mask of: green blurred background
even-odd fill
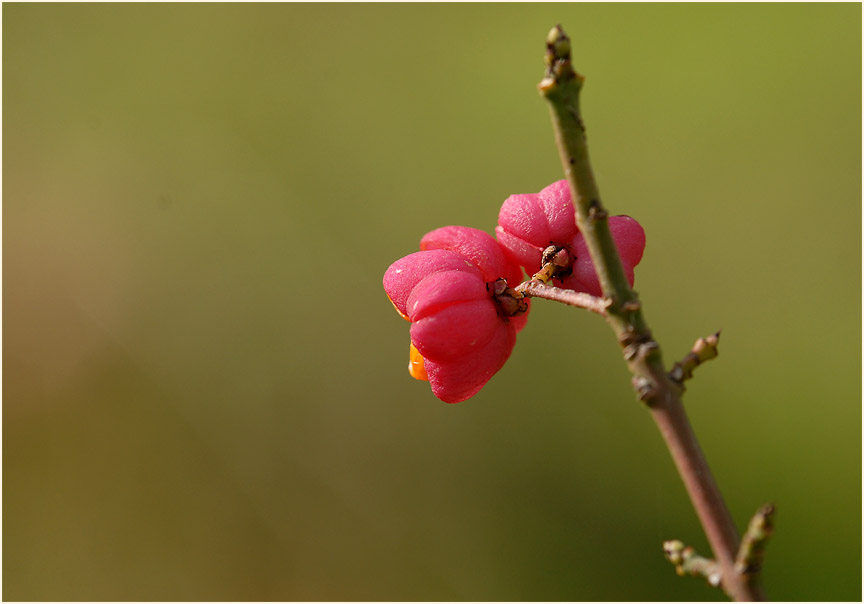
[[[562,176],[546,108],[538,93],[545,33],[558,22],[572,35],[577,69],[586,76],[583,104],[598,181],[611,212],[635,215],[646,228],[649,243],[635,283],[668,362],[684,355],[696,338],[722,327],[721,358],[700,370],[685,397],[692,421],[739,526],[766,500],[778,504],[777,530],[763,571],[769,597],[785,600],[861,599],[861,6],[857,4],[255,5],[14,5],[3,5],[3,598],[9,600],[720,600],[723,595],[693,578],[678,578],[660,553],[663,539],[678,537],[707,553],[707,544],[655,426],[634,398],[613,334],[598,317],[539,300],[508,364],[475,399],[450,407],[407,375],[408,331],[380,288],[383,271],[432,228],[455,223],[492,231],[501,202],[511,193],[536,191]],[[546,367],[568,368],[550,382]]]

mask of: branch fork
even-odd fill
[[[572,256],[565,248],[553,245],[546,248],[542,254],[542,268],[529,279],[514,288],[515,292],[524,297],[536,297],[561,302],[574,307],[585,309],[605,317],[609,305],[607,300],[593,296],[587,293],[555,287],[549,284],[554,278],[570,274],[573,260]]]
[[[734,569],[736,574],[749,584],[754,587],[759,578],[766,543],[773,531],[773,516],[776,508],[771,504],[766,504],[760,508],[751,520],[743,538],[737,554]],[[723,576],[719,566],[715,560],[699,556],[692,547],[686,546],[679,540],[670,540],[663,544],[664,553],[668,561],[674,565],[677,573],[681,576],[688,575],[704,577],[712,587],[719,587]]]

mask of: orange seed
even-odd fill
[[[424,359],[412,342],[411,342],[409,353],[409,367],[408,365],[409,374],[414,378],[418,380],[427,381],[429,380],[427,373],[424,366]]]

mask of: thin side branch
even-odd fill
[[[548,283],[558,276],[569,274],[572,264],[572,258],[566,249],[554,246],[550,246],[544,250],[541,269],[528,280],[514,288],[515,293],[524,297],[536,297],[564,303],[571,306],[588,310],[605,317],[608,304],[606,300],[581,292],[555,287]]]
[[[526,297],[536,297],[560,302],[575,307],[585,309],[605,317],[607,304],[605,300],[586,293],[555,287],[533,279],[521,284],[514,289]]]
[[[760,508],[750,521],[748,528],[743,537],[736,561],[736,570],[741,574],[748,575],[751,581],[756,579],[762,567],[765,546],[773,531],[773,519],[776,508],[771,504],[766,504]]]
[[[699,338],[689,353],[679,362],[675,364],[669,374],[670,379],[678,384],[682,384],[686,379],[691,379],[693,370],[704,362],[717,357],[719,353],[718,346],[720,330],[711,336]]]
[[[716,561],[699,556],[692,547],[686,546],[680,540],[674,540],[663,543],[665,557],[675,566],[676,571],[679,576],[689,575],[702,577],[713,587],[719,587],[722,576],[720,568]]]
[[[579,100],[583,79],[572,67],[569,39],[559,25],[551,30],[546,41],[546,73],[539,85],[540,92],[549,103],[557,146],[576,210],[577,226],[584,237],[605,297],[608,301],[607,318],[621,345],[639,398],[648,406],[674,461],[709,541],[722,575],[721,584],[725,592],[735,600],[762,600],[762,595],[756,587],[735,571],[735,562],[740,542],[737,530],[699,445],[681,402],[682,387],[668,377],[658,346],[645,321],[638,298],[629,285],[608,225],[608,214],[602,204],[589,159]]]

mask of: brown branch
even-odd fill
[[[605,297],[608,301],[607,321],[615,332],[633,377],[633,385],[640,399],[648,406],[678,470],[708,539],[722,574],[721,584],[725,592],[736,601],[764,599],[757,587],[735,571],[735,561],[740,542],[737,530],[696,438],[681,401],[682,387],[670,379],[664,366],[659,347],[645,321],[638,298],[629,285],[608,225],[607,213],[603,206],[590,163],[579,101],[583,78],[572,68],[569,39],[559,26],[552,29],[547,37],[546,74],[538,87],[549,104],[559,153],[575,206],[577,224],[585,239]]]
[[[560,302],[575,307],[585,309],[605,317],[607,304],[605,300],[586,293],[551,286],[536,280],[532,279],[522,283],[514,289],[525,297],[536,297]]]

